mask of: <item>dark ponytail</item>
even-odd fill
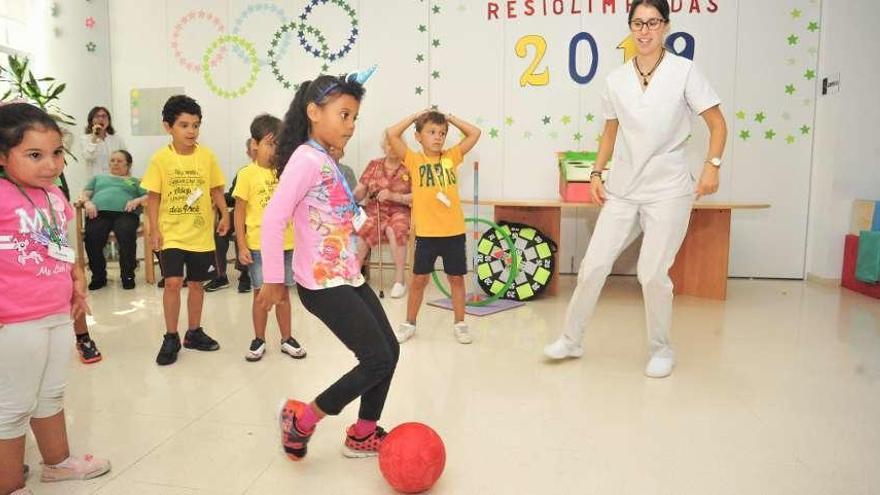
[[[276,141],[276,150],[275,161],[276,173],[279,179],[291,156],[298,147],[308,141],[311,125],[306,112],[309,103],[314,103],[321,107],[342,94],[348,94],[360,102],[364,94],[364,89],[361,84],[353,80],[349,81],[347,77],[338,77],[326,75],[321,75],[313,81],[304,81],[296,92],[283,121],[282,129]]]

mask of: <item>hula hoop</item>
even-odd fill
[[[487,305],[499,299],[510,287],[513,283],[519,272],[519,257],[516,252],[516,248],[512,237],[499,226],[492,221],[480,218],[472,217],[467,217],[464,222],[481,223],[487,225],[498,232],[507,245],[512,255],[512,259],[511,268],[508,277],[503,286],[497,293],[479,301],[473,302],[466,302],[466,306],[474,306],[478,307]],[[446,297],[451,298],[451,294],[441,282],[436,270],[432,274],[432,278],[435,284],[438,288]]]

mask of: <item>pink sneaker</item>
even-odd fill
[[[352,458],[360,458],[377,456],[382,442],[387,435],[383,428],[377,426],[374,432],[362,438],[356,438],[354,435],[354,425],[351,425],[346,432],[346,436],[342,452],[345,457]]]
[[[98,477],[105,474],[110,471],[111,468],[109,460],[96,458],[89,453],[83,457],[71,456],[63,462],[54,466],[50,466],[44,465],[41,477],[41,482],[55,482],[71,480],[86,480]]]
[[[279,419],[282,436],[282,445],[285,452],[290,459],[294,461],[298,461],[304,458],[307,453],[307,445],[315,429],[307,433],[300,432],[295,425],[297,418],[302,416],[305,410],[308,405],[300,401],[288,399],[284,404],[281,410]]]

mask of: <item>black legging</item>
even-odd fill
[[[322,321],[358,359],[358,364],[318,396],[315,401],[320,410],[330,415],[337,415],[348,404],[358,397],[361,397],[359,419],[378,421],[382,412],[399,356],[399,346],[383,308],[372,289],[364,283],[360,288],[346,285],[327,289],[311,290],[298,286],[299,298],[306,309]]]
[[[133,280],[136,266],[136,248],[137,230],[140,222],[138,215],[132,213],[109,211],[99,211],[97,216],[93,219],[87,218],[85,226],[85,245],[93,280],[101,280],[106,281],[106,260],[104,254],[104,249],[111,231],[115,234],[119,250],[119,261],[122,280]]]

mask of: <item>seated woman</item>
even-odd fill
[[[103,287],[107,284],[106,261],[104,254],[104,249],[111,231],[115,234],[119,250],[119,262],[123,289],[131,289],[135,288],[134,273],[137,264],[136,255],[136,242],[141,208],[146,202],[146,191],[140,187],[140,179],[129,176],[133,158],[126,150],[117,150],[110,155],[110,175],[100,174],[92,178],[80,196],[80,200],[86,211],[85,236],[85,246],[92,278],[88,288],[93,291]]]
[[[406,248],[410,227],[410,207],[412,199],[410,179],[400,157],[395,155],[383,134],[381,146],[385,156],[370,162],[364,171],[354,191],[355,200],[363,202],[368,219],[358,233],[363,242],[358,242],[358,254],[363,264],[371,248],[381,242],[380,231],[388,239],[395,266],[395,282],[390,293],[391,298],[399,298],[406,294],[406,287],[404,281]]]

